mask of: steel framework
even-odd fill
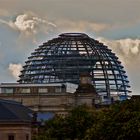
[[[111,93],[115,93],[127,95],[128,92],[129,82],[126,75],[122,65],[118,58],[108,47],[96,40],[91,38],[87,35],[82,33],[64,33],[59,35],[59,37],[54,39],[50,40],[37,48],[31,55],[25,63],[21,72],[20,78],[18,82],[21,83],[62,83],[69,82],[79,84],[79,77],[81,73],[89,73],[91,76],[93,85],[95,86],[97,93],[107,93],[108,97]]]

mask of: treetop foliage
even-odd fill
[[[45,122],[45,125],[40,127],[39,130],[39,135],[35,137],[34,136],[34,140],[114,140],[139,140],[140,138],[140,100],[137,100],[131,99],[122,102],[118,102],[110,106],[111,107],[97,109],[88,107],[85,105],[79,106],[69,111],[68,115],[64,117],[58,116],[55,117],[51,120]]]

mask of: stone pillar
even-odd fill
[[[75,94],[74,92],[75,96],[75,106],[85,104],[89,106],[94,106],[94,103],[93,102],[99,98],[98,94],[97,94],[95,89],[94,86],[93,84],[92,86],[92,82],[91,77],[88,73],[82,73],[80,76],[80,82],[78,88],[77,87]]]

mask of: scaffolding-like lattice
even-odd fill
[[[45,43],[37,48],[31,55],[25,63],[26,63],[21,72],[19,83],[62,83],[69,82],[79,84],[79,77],[81,73],[88,73],[91,75],[93,84],[98,94],[99,93],[107,93],[109,96],[111,93],[115,93],[127,95],[128,91],[129,83],[127,79],[126,73],[123,69],[121,63],[115,55],[109,48],[98,41],[91,38],[87,35],[82,33],[63,33],[65,34],[60,34],[58,38],[55,38]]]

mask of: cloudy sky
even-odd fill
[[[131,88],[133,94],[140,94],[140,13],[140,0],[74,0],[0,0],[0,82],[15,82],[18,77],[19,72],[24,64],[24,62],[30,54],[38,46],[44,42],[54,37],[63,32],[83,32],[87,33],[91,37],[97,39],[108,45],[119,57],[122,62],[129,77]]]

